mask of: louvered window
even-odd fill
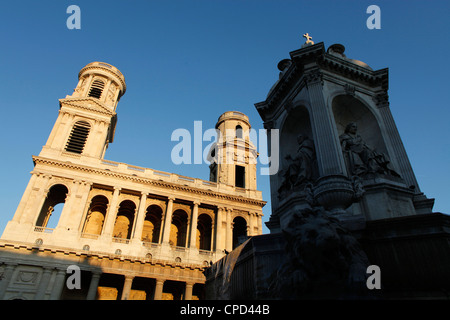
[[[88,96],[91,97],[97,98],[99,99],[101,97],[103,89],[104,89],[104,82],[100,80],[94,80],[91,86],[91,88]]]
[[[66,151],[81,154],[83,150],[89,133],[90,127],[90,126],[87,122],[83,121],[80,121],[76,122],[73,128],[66,146]]]

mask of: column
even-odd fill
[[[2,280],[0,282],[0,299],[1,301],[6,293],[9,283],[11,282],[13,273],[17,264],[9,264],[5,266],[5,272],[4,272]]]
[[[34,172],[31,176],[31,177],[23,195],[20,202],[12,221],[17,222],[19,222],[24,214],[24,210],[26,207],[26,203],[28,202],[30,195],[35,183],[37,176]]]
[[[75,200],[78,190],[78,189],[81,183],[81,181],[73,180],[66,196],[61,213],[60,218],[56,227],[56,228],[65,230],[66,228],[67,230],[67,225],[70,220],[70,214],[73,209],[73,206],[79,202]]]
[[[146,214],[146,207],[147,193],[142,192],[137,216],[134,231],[133,241],[140,243],[141,241],[143,229],[144,222]]]
[[[317,155],[320,176],[336,174],[341,174],[344,172],[342,167],[341,167],[343,159],[342,153],[339,145],[336,144],[337,138],[332,128],[331,118],[328,112],[323,92],[322,75],[319,69],[313,69],[305,73],[310,102],[313,107],[311,111],[312,122],[312,126],[314,133],[315,147]]]
[[[51,175],[42,174],[38,176],[40,181],[35,183],[35,185],[38,190],[34,189],[34,186],[30,196],[30,198],[25,207],[21,218],[20,223],[29,223],[35,226],[36,222],[41,210],[44,203],[47,198],[49,187],[48,189],[49,182],[52,177]]]
[[[231,218],[232,210],[233,209],[227,208],[226,213],[226,238],[225,249],[230,252],[233,250],[233,230]]]
[[[42,300],[45,298],[45,294],[48,287],[52,271],[53,270],[47,267],[44,267],[43,275],[42,275],[36,294],[34,300]]]
[[[119,199],[119,195],[121,188],[119,187],[114,187],[114,191],[112,201],[106,216],[106,219],[104,228],[103,233],[104,237],[111,237],[114,228],[114,224],[116,219],[117,209]]]
[[[97,290],[99,282],[101,275],[101,273],[94,272],[93,271],[92,276],[86,300],[95,300],[97,294]]]
[[[399,167],[400,174],[405,181],[408,186],[415,185],[415,193],[420,193],[420,189],[413,171],[408,157],[399,133],[391,112],[389,106],[387,94],[386,95],[385,99],[378,98],[379,102],[378,101],[377,106],[382,117],[387,133],[387,137],[391,142],[392,147],[395,155],[390,155],[391,160],[395,160]],[[384,96],[382,94],[377,96]]]
[[[79,196],[76,197],[80,197],[78,202],[75,206],[72,216],[68,224],[68,226],[71,230],[75,230],[79,232],[83,231],[83,229],[88,211],[90,203],[88,201],[90,193],[91,188],[93,183],[91,182],[82,182],[80,185],[81,191],[78,193],[81,193],[81,197]]]
[[[248,214],[248,223],[247,230],[248,228],[247,235],[248,236],[253,236],[254,232],[253,222],[254,217],[254,213],[250,212]]]
[[[134,276],[126,275],[128,276],[125,276],[124,286],[122,292],[121,300],[128,300],[131,289]]]
[[[162,300],[163,287],[164,285],[165,280],[161,279],[156,279],[156,283],[154,296],[154,300]]]
[[[162,243],[168,245],[169,243],[170,234],[170,230],[172,218],[173,205],[173,201],[176,199],[172,197],[169,197],[165,215],[164,220],[164,226],[162,236]]]
[[[218,250],[223,250],[225,247],[222,242],[222,223],[224,207],[219,207],[217,208],[216,219],[215,238],[215,249]]]
[[[193,285],[195,284],[186,282],[185,287],[184,300],[192,300]]]
[[[50,300],[59,300],[60,298],[65,284],[66,270],[58,269],[57,270],[56,278],[54,284],[53,289],[50,296]]]
[[[194,200],[194,205],[192,213],[191,223],[190,226],[190,248],[196,248],[197,225],[198,221],[198,207],[200,203],[201,202],[195,201]]]

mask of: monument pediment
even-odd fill
[[[100,102],[99,103],[98,99],[86,97],[87,98],[70,98],[60,99],[60,106],[66,105],[78,109],[85,110],[96,113],[109,116],[114,116],[115,112],[110,109]]]

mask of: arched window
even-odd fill
[[[142,235],[142,241],[157,243],[159,242],[159,238],[161,225],[162,213],[162,209],[157,205],[150,205],[147,209],[146,217],[145,217]]]
[[[90,97],[92,97],[100,99],[105,83],[101,80],[98,79],[94,80],[91,86],[90,91],[88,95]]]
[[[125,200],[121,202],[118,210],[114,228],[113,235],[114,238],[130,239],[136,209],[136,205],[131,200]]]
[[[239,125],[237,125],[235,131],[236,129],[236,138],[241,138],[242,140],[243,136],[243,130],[241,126]]]
[[[233,220],[233,249],[235,248],[247,240],[247,224],[246,220],[242,217],[235,217]]]
[[[89,123],[85,121],[79,121],[74,124],[65,149],[66,151],[80,154],[82,153],[89,133],[90,127]]]
[[[102,231],[103,225],[105,219],[108,203],[108,199],[104,196],[98,195],[92,198],[88,213],[86,219],[85,226],[83,232],[84,233],[92,234],[96,235],[100,235]]]
[[[201,250],[211,250],[211,243],[212,225],[212,221],[211,217],[207,214],[200,214],[198,218],[197,232],[196,247]]]
[[[49,224],[50,217],[51,217],[55,210],[55,207],[59,204],[64,204],[68,191],[67,187],[63,185],[58,184],[51,187],[49,191],[45,201],[41,209],[40,213],[36,222],[36,226],[42,227],[46,227],[51,225],[52,227],[57,225],[57,221],[60,218],[53,216],[52,219],[51,224]],[[59,215],[63,209],[58,210]]]
[[[172,221],[169,240],[170,244],[175,246],[184,247],[186,246],[187,224],[188,216],[185,211],[179,209],[174,212],[172,216]]]

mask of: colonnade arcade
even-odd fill
[[[79,231],[82,238],[95,239],[109,237],[115,242],[123,243],[140,242],[145,246],[167,244],[173,247],[184,248],[193,248],[203,251],[226,250],[230,251],[257,231],[257,214],[235,209],[197,201],[190,201],[173,197],[166,197],[155,194],[141,192],[92,184],[79,225]],[[64,184],[54,184],[48,190],[47,195],[36,220],[36,230],[46,228],[50,219],[58,219],[58,217],[51,217],[53,209],[58,203],[64,205],[70,194],[69,189]]]

